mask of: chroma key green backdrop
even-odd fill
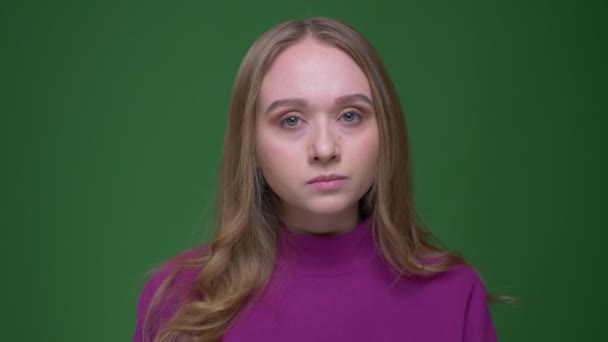
[[[605,252],[605,168],[606,62],[606,3],[599,1],[317,1],[56,1],[4,1],[0,7],[2,142],[2,250],[3,261],[1,341],[130,341],[135,323],[137,299],[148,270],[172,255],[207,240],[231,88],[240,62],[252,42],[264,31],[284,20],[319,15],[336,17],[359,28],[381,52],[400,94],[409,124],[415,169],[416,202],[422,218],[446,246],[462,252],[480,271],[492,292],[520,297],[517,304],[491,306],[500,341],[600,341],[606,314]]]

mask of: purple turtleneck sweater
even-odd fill
[[[244,307],[224,335],[224,342],[315,341],[407,341],[448,342],[452,341],[491,342],[497,339],[486,299],[486,291],[477,273],[468,266],[458,266],[449,271],[430,277],[402,277],[396,281],[395,275],[383,260],[374,244],[371,226],[371,218],[367,218],[349,233],[329,236],[295,234],[284,226],[280,229],[276,265],[267,287],[258,300]],[[159,318],[147,333],[154,336],[158,327],[171,318],[181,300],[197,300],[201,297],[193,291],[199,269],[188,269],[180,273],[172,283],[170,294],[161,301]],[[175,258],[153,275],[143,289],[138,306],[138,318],[134,341],[142,341],[143,319],[150,300],[160,284],[176,267]],[[202,249],[195,249],[181,254],[178,258],[195,256]]]

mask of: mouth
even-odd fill
[[[335,174],[331,174],[329,175],[322,175],[314,178],[308,181],[308,184],[320,183],[325,182],[329,182],[343,180],[347,179],[347,177],[340,175]]]
[[[333,191],[338,190],[343,187],[346,182],[347,182],[348,178],[344,176],[332,174],[333,175],[326,175],[320,176],[310,180],[308,183],[309,186],[317,191]]]

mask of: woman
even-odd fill
[[[434,245],[432,234],[418,222],[412,199],[411,164],[406,126],[398,95],[377,52],[356,30],[328,17],[286,22],[267,32],[254,43],[242,63],[235,83],[226,134],[219,192],[216,235],[209,244],[184,253],[165,264],[146,284],[140,299],[135,341],[401,341],[496,341],[496,336],[487,304],[485,287],[478,274],[458,255]]]

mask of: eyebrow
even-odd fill
[[[299,98],[291,98],[287,99],[280,99],[272,102],[264,113],[267,114],[279,107],[306,107],[308,103],[305,99]],[[353,94],[341,96],[335,99],[335,105],[343,105],[347,103],[358,102],[363,102],[373,107],[373,103],[366,95],[358,93],[359,94]]]
[[[307,103],[308,102],[304,99],[298,98],[293,98],[289,99],[282,99],[272,102],[266,111],[265,114],[267,114],[279,107],[306,107]]]
[[[347,95],[336,98],[335,103],[337,105],[343,105],[347,103],[360,102],[364,102],[373,107],[373,103],[372,102],[366,95],[360,93],[358,94]]]

